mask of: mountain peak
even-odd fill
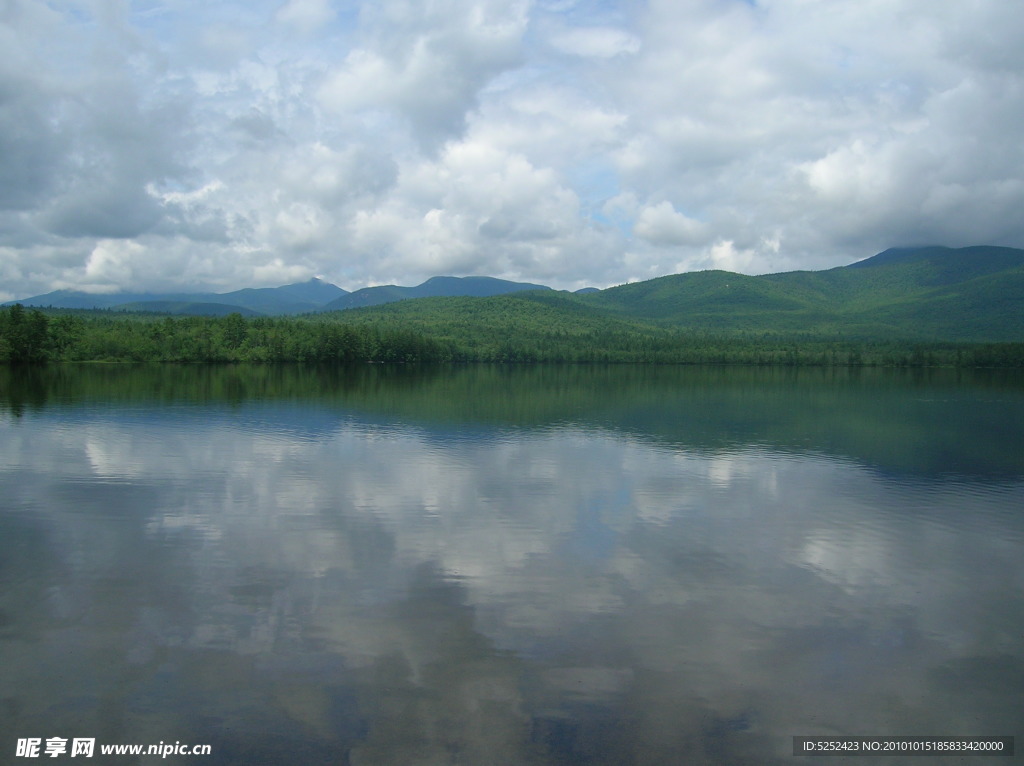
[[[546,286],[537,284],[516,282],[492,277],[472,276],[467,277],[435,276],[415,287],[405,287],[390,285],[365,288],[340,297],[326,305],[323,310],[328,311],[365,307],[414,298],[435,297],[488,297],[497,295],[530,290],[551,290]]]
[[[997,269],[1020,263],[1022,250],[1014,248],[995,246],[972,246],[957,248],[935,245],[927,246],[890,248],[869,258],[851,264],[844,268],[864,268],[925,261],[949,262],[954,261],[970,262],[976,266],[986,262]]]
[[[856,268],[871,267],[916,261],[943,255],[951,251],[949,247],[934,245],[906,247],[896,247],[887,249],[875,255],[849,265],[848,268]]]

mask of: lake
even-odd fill
[[[19,738],[91,738],[100,743],[209,743],[211,754],[138,761],[199,764],[802,764],[839,762],[836,758],[792,757],[793,735],[1016,735],[1024,729],[1024,374],[991,371],[573,366],[475,367],[429,369],[87,365],[0,372],[0,762],[14,762]]]

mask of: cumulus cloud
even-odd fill
[[[587,28],[574,28],[566,30],[553,36],[551,45],[563,52],[583,57],[611,58],[619,55],[636,53],[641,48],[641,41],[633,35],[623,30],[605,27],[591,27]]]
[[[226,289],[318,274],[351,289],[376,281],[408,284],[440,272],[541,280],[558,287],[601,286],[688,269],[731,266],[752,273],[843,265],[893,245],[920,243],[1024,245],[1022,155],[1017,133],[1024,111],[1024,18],[996,0],[964,6],[909,0],[863,2],[847,6],[789,0],[757,4],[731,0],[597,4],[484,0],[335,4],[322,0],[64,6],[13,0],[3,7],[0,29],[0,266],[9,294],[24,297],[84,278],[97,289]],[[122,239],[147,268],[97,269],[94,252]]]
[[[328,0],[290,0],[277,12],[276,20],[293,25],[301,31],[308,34],[321,27],[331,20],[334,16]]]
[[[663,201],[655,205],[647,206],[638,213],[634,230],[637,236],[652,244],[664,246],[697,245],[704,244],[706,227],[702,223],[675,210],[670,202]]]
[[[364,44],[354,48],[322,85],[319,96],[328,110],[342,113],[365,110],[388,110],[397,114],[409,122],[416,140],[425,148],[435,148],[446,139],[459,134],[480,89],[494,76],[518,63],[520,42],[526,22],[525,4],[514,3],[455,0],[425,4],[397,1],[365,5],[363,10],[368,36]]]
[[[372,211],[360,211],[350,225],[352,248],[367,257],[376,252],[382,264],[402,263],[415,280],[435,274],[458,273],[518,277],[534,274],[547,278],[566,273],[589,249],[594,257],[600,258],[602,245],[589,236],[579,216],[580,200],[550,169],[534,167],[525,157],[475,140],[450,143],[438,160],[425,161],[405,172],[384,203]]]

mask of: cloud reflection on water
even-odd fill
[[[11,715],[3,736],[105,736],[112,741],[214,741],[216,762],[275,761],[292,746],[316,763],[346,752],[350,763],[674,763],[760,763],[785,761],[791,735],[818,733],[1014,733],[1021,674],[1022,521],[1007,509],[1024,507],[1024,484],[990,486],[950,479],[895,482],[849,459],[752,447],[717,451],[666,448],[629,434],[579,426],[467,429],[344,417],[309,404],[253,403],[228,411],[212,406],[206,418],[121,420],[114,411],[82,411],[74,428],[47,413],[5,425],[0,457],[5,482],[0,684]],[[329,424],[315,433],[273,424],[313,417]]]

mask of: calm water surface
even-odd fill
[[[0,373],[0,763],[14,760],[17,738],[86,737],[101,743],[210,743],[213,755],[163,760],[193,764],[804,764],[839,761],[791,757],[792,735],[1015,735],[1024,749],[1024,376],[992,373],[599,367],[307,370],[294,368],[89,366]]]

